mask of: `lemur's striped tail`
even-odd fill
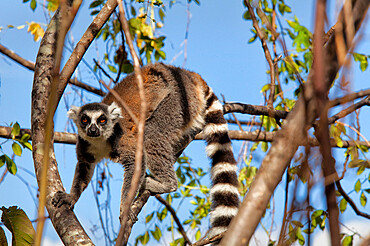
[[[206,150],[208,155],[212,160],[211,175],[213,185],[210,192],[212,206],[210,214],[211,229],[209,235],[211,237],[227,230],[227,228],[232,219],[237,213],[240,201],[239,198],[237,172],[236,162],[233,153],[230,139],[228,135],[228,129],[226,120],[224,119],[222,105],[211,90],[207,99],[207,104],[205,120],[206,125],[203,130],[207,144]]]

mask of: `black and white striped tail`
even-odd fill
[[[233,153],[230,139],[228,135],[228,129],[226,120],[224,119],[222,105],[212,91],[207,99],[207,106],[205,120],[206,125],[203,130],[207,144],[206,150],[208,155],[212,160],[211,175],[213,185],[210,192],[212,206],[210,214],[211,229],[209,235],[211,237],[223,232],[226,231],[228,226],[232,219],[237,213],[240,201],[239,198],[237,172],[236,162]]]

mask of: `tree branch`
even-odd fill
[[[51,203],[53,195],[59,190],[64,190],[59,174],[52,144],[53,142],[53,136],[47,144],[51,143],[50,151],[44,155],[45,136],[45,128],[47,115],[46,113],[47,103],[49,96],[52,73],[56,59],[55,55],[57,39],[56,36],[61,16],[60,10],[58,10],[53,17],[40,43],[40,47],[36,61],[33,87],[32,94],[31,124],[32,128],[31,134],[33,146],[33,155],[35,171],[38,183],[41,183],[41,169],[44,156],[47,156],[49,157],[49,169],[47,174],[48,186],[46,197],[46,207],[54,227],[59,236],[65,245],[74,245],[78,242],[88,245],[93,245],[90,239],[80,224],[72,210],[64,206],[57,210]]]
[[[7,56],[11,59],[32,71],[36,70],[35,69],[35,65],[34,63],[23,58],[18,55],[11,50],[0,44],[0,52]],[[75,78],[69,80],[68,83],[72,84],[85,90],[91,92],[100,96],[104,96],[106,93],[103,91],[79,81]]]
[[[120,15],[119,16],[120,23],[123,30],[126,38],[126,42],[129,47],[130,52],[133,59],[135,76],[137,85],[139,90],[140,104],[140,112],[137,126],[136,143],[136,147],[134,167],[134,172],[132,177],[131,184],[130,188],[127,194],[126,200],[124,203],[124,207],[122,212],[121,210],[121,225],[119,233],[117,237],[116,245],[126,245],[127,243],[128,237],[125,238],[128,230],[131,230],[131,228],[127,228],[126,223],[126,218],[128,218],[130,206],[137,193],[137,189],[139,188],[139,183],[142,177],[145,173],[144,169],[144,174],[142,173],[143,165],[144,135],[144,130],[146,117],[147,105],[144,89],[144,82],[143,77],[140,66],[140,62],[133,45],[133,40],[130,33],[130,28],[127,20],[125,16],[125,12],[121,0],[117,0],[116,3],[118,4],[119,10]]]
[[[362,212],[359,210],[354,202],[343,189],[341,185],[339,180],[335,182],[337,188],[339,192],[343,197],[351,206],[357,215],[361,216],[365,218],[370,219],[370,214],[369,214]]]
[[[232,140],[251,141],[256,141],[273,142],[276,136],[277,132],[263,132],[255,131],[251,132],[243,131],[230,130],[229,135]],[[71,144],[76,144],[77,140],[77,134],[64,132],[54,132],[54,143]],[[343,140],[341,147],[337,145],[335,139],[330,139],[330,146],[340,148],[346,148],[354,146],[364,146],[370,148],[370,145],[365,141],[357,141]],[[0,138],[11,139],[11,127],[0,126]],[[310,146],[314,147],[319,145],[317,139],[309,138],[308,142]],[[32,137],[31,130],[23,128],[20,131],[20,138],[23,134],[27,134],[31,135],[31,141]],[[204,135],[200,133],[193,140],[204,140]]]
[[[259,38],[261,42],[262,47],[264,51],[265,57],[269,65],[270,69],[270,93],[268,101],[268,106],[269,108],[273,108],[274,97],[275,91],[275,69],[273,61],[269,50],[267,46],[265,38],[260,29],[256,17],[249,1],[244,1],[248,8],[248,12],[249,12],[253,23],[253,27],[254,27]]]
[[[264,106],[253,105],[240,103],[224,103],[223,108],[224,114],[234,112],[247,114],[254,115],[261,115],[268,116],[279,119],[285,119],[289,113],[289,112],[281,110],[277,110]]]
[[[175,210],[170,206],[170,204],[158,194],[154,196],[156,197],[156,199],[161,203],[166,206],[167,210],[170,212],[173,217],[175,221],[178,226],[179,231],[182,235],[185,241],[185,245],[187,244],[191,245],[192,244],[185,231],[177,215]]]
[[[93,21],[89,26],[78,43],[77,44],[65,65],[62,70],[60,74],[60,82],[59,82],[57,99],[58,103],[63,94],[67,84],[75,70],[88,48],[100,30],[109,18],[113,12],[117,5],[117,0],[108,0]]]
[[[0,44],[0,52],[7,56],[8,57],[16,62],[32,71],[34,71],[34,63],[30,61],[25,59],[18,55],[13,51]]]
[[[358,109],[364,106],[370,106],[370,96],[368,96],[357,103],[352,105],[336,114],[328,118],[328,123],[329,125],[332,124],[339,119],[344,117]]]

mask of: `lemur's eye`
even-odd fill
[[[89,122],[89,121],[88,117],[84,116],[81,118],[81,122],[83,125],[87,125]]]
[[[98,118],[98,123],[102,125],[106,124],[107,120],[107,118],[103,115]]]

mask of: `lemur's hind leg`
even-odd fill
[[[162,152],[158,149],[147,153],[147,166],[150,172],[150,175],[146,177],[145,182],[145,189],[149,190],[152,194],[158,194],[169,193],[177,190],[178,185],[177,181],[177,177],[173,167],[173,165],[176,161],[176,158],[174,156],[167,154],[162,154],[167,152]]]

